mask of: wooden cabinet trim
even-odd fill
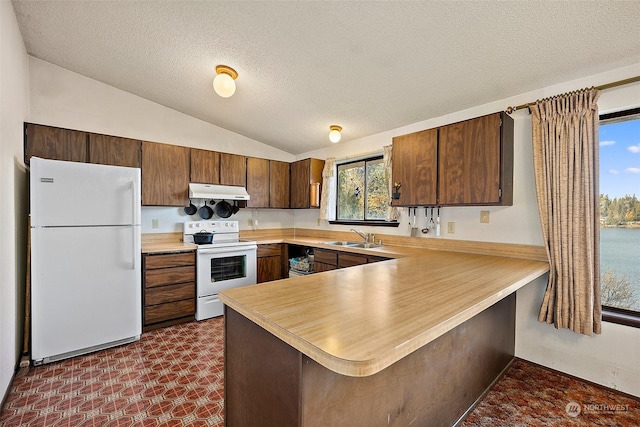
[[[145,263],[144,268],[148,270],[151,269],[184,266],[195,266],[195,252],[185,252],[187,253],[167,254],[162,254],[146,255],[144,258]]]
[[[183,300],[189,300],[194,298],[196,294],[195,282],[188,283],[183,283],[174,285],[160,286],[151,288],[146,290],[145,299],[145,306],[149,306]]]

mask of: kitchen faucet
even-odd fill
[[[365,233],[356,229],[353,228],[349,230],[352,231],[359,235],[359,236],[363,238],[365,243],[374,243],[375,239],[374,234],[372,233]]]

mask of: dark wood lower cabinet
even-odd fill
[[[365,377],[351,377],[338,374],[324,367],[225,305],[225,427],[259,426],[263,427],[324,426],[340,427],[401,426],[451,426],[463,415],[513,360],[515,343],[515,293],[376,374]]]
[[[143,330],[146,331],[179,323],[194,321],[196,290],[195,252],[186,253],[148,254],[143,254]]]
[[[284,251],[285,245],[283,244],[263,244],[258,245],[257,254],[257,283],[261,283],[269,281],[278,280],[287,277],[286,254]]]

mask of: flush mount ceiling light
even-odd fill
[[[331,125],[330,128],[329,136],[329,140],[334,143],[340,142],[341,136],[342,127],[341,127],[337,125]]]
[[[227,98],[231,96],[235,93],[236,87],[235,80],[238,76],[238,74],[233,68],[223,65],[217,65],[216,68],[216,72],[217,74],[213,81],[213,87],[216,93],[223,98]]]

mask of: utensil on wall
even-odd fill
[[[232,214],[234,214],[234,215],[238,213],[240,209],[236,200],[235,199],[233,205],[232,210]]]
[[[430,228],[429,227],[427,207],[424,208],[425,212],[425,227],[420,231],[424,234],[426,234],[428,233]]]
[[[213,211],[211,207],[207,205],[206,199],[204,202],[204,206],[201,207],[198,211],[199,216],[203,219],[210,219],[213,215]]]
[[[411,237],[417,237],[418,235],[418,230],[416,220],[416,215],[417,207],[414,207],[413,210],[413,224],[411,230]]]
[[[229,218],[232,214],[232,208],[230,204],[224,200],[222,200],[215,205],[215,214],[221,218]]]
[[[191,199],[189,199],[189,206],[188,206],[184,208],[184,212],[188,215],[195,215],[198,210],[196,206],[192,203]]]
[[[440,209],[438,206],[437,211],[436,229],[436,236],[440,236]]]

